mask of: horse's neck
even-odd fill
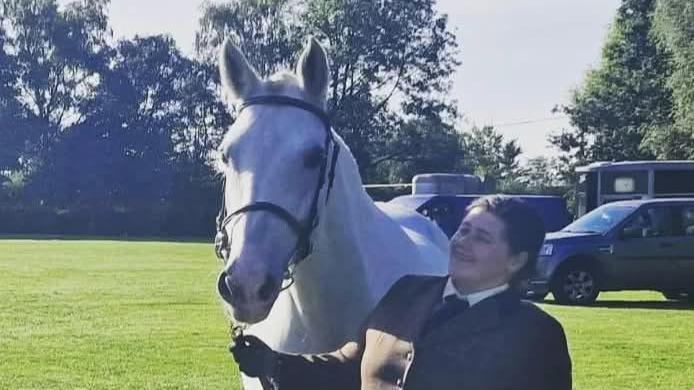
[[[291,300],[293,320],[295,336],[288,335],[284,347],[288,350],[304,349],[296,344],[298,334],[304,332],[306,336],[299,338],[308,351],[323,351],[340,346],[347,338],[354,335],[359,326],[387,288],[400,274],[385,275],[374,267],[374,261],[387,264],[395,261],[396,252],[387,248],[394,245],[413,255],[417,249],[400,228],[380,211],[363,189],[356,164],[344,143],[338,139],[341,149],[335,180],[328,202],[320,212],[320,222],[315,233],[315,247],[312,255],[297,267],[294,286],[289,290]],[[387,238],[386,242],[379,238]]]

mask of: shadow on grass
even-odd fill
[[[37,234],[33,235],[13,234],[0,234],[0,240],[49,240],[72,241],[111,241],[134,242],[164,242],[187,243],[193,243],[214,244],[213,238],[199,237],[149,237],[127,236],[91,236],[69,235],[59,235]]]
[[[674,310],[694,310],[694,304],[686,301],[677,301],[635,300],[611,300],[599,300],[587,306],[577,306],[575,307],[596,308],[634,309]],[[556,306],[564,306],[566,305],[561,305],[552,300],[546,300],[540,303]]]

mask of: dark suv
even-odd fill
[[[548,233],[540,253],[535,274],[529,282],[529,296],[541,300],[551,291],[557,302],[564,304],[588,304],[595,301],[600,291],[631,290],[659,290],[669,299],[687,299],[694,302],[694,199],[690,198],[619,201],[603,205],[578,219],[558,232]]]

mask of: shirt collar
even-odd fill
[[[453,283],[451,277],[448,277],[446,285],[443,291],[443,299],[451,295],[457,295],[459,299],[464,299],[472,306],[487,298],[500,293],[508,289],[510,285],[506,284],[489,289],[469,294],[463,294],[459,292]]]

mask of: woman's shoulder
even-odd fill
[[[522,322],[526,323],[530,327],[546,332],[564,333],[561,323],[554,317],[552,315],[533,303],[524,300],[521,301],[517,311],[517,315]]]
[[[427,299],[428,296],[433,295],[440,294],[443,290],[446,280],[446,276],[416,275],[405,275],[396,281],[381,300],[380,306],[386,305],[387,306],[394,304],[396,302],[407,302],[414,299]]]

